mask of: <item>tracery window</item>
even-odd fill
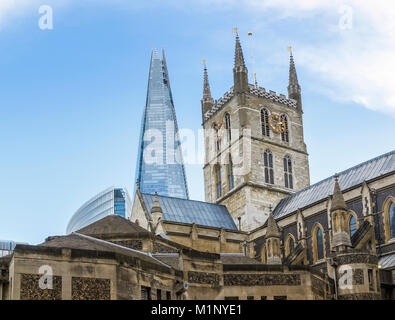
[[[216,165],[215,168],[215,174],[216,188],[216,192],[217,198],[220,198],[222,195],[222,186],[221,171],[221,167],[218,165]]]
[[[231,128],[230,115],[227,111],[227,113],[225,113],[224,121],[225,125],[225,127],[227,134],[228,143],[232,142],[231,141]]]
[[[270,137],[269,117],[269,113],[267,109],[266,108],[262,108],[260,113],[261,117],[261,123],[262,135],[265,136]]]
[[[314,227],[312,231],[313,257],[314,263],[321,260],[325,258],[325,243],[324,232],[322,227],[318,222]]]
[[[349,221],[349,224],[350,236],[354,236],[352,235],[356,232],[357,228],[357,223],[355,218],[352,214],[351,217]]]
[[[289,135],[288,120],[286,115],[284,114],[280,116],[281,121],[284,125],[284,130],[281,134],[281,137],[282,141],[289,142]]]
[[[274,177],[273,160],[273,156],[272,152],[268,149],[264,151],[264,165],[265,179],[265,183],[275,184],[274,183]]]
[[[290,156],[285,156],[283,159],[284,173],[285,188],[293,189],[293,185],[292,166],[292,161]]]
[[[285,254],[286,258],[294,249],[295,247],[295,240],[292,234],[289,234],[285,242]]]
[[[391,196],[390,196],[385,200],[382,211],[384,218],[384,225],[385,241],[387,242],[395,239],[395,198]]]

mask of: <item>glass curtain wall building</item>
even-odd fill
[[[0,257],[2,257],[8,255],[12,253],[14,249],[17,244],[27,244],[25,243],[18,243],[13,241],[5,240],[0,240]]]
[[[76,231],[84,227],[109,215],[116,214],[128,219],[131,214],[131,200],[126,188],[120,188],[110,187],[95,196],[82,205],[71,218],[67,227],[66,233],[68,234]]]
[[[136,184],[142,193],[154,194],[156,192],[160,195],[187,199],[189,198],[186,178],[178,132],[178,128],[173,100],[170,85],[164,50],[162,50],[162,60],[156,49],[153,49],[151,59],[146,104],[143,115],[141,127],[139,148],[136,169]]]

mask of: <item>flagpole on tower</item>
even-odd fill
[[[258,86],[257,79],[256,80],[255,65],[254,55],[253,44],[252,37],[253,33],[252,32],[248,32],[250,48],[250,55],[252,71],[252,77],[254,84],[255,88],[259,87]]]

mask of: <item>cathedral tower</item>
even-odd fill
[[[237,225],[240,217],[242,231],[249,231],[263,224],[269,216],[269,207],[277,205],[278,201],[292,193],[310,185],[308,156],[305,143],[304,144],[300,86],[297,79],[293,54],[290,61],[289,97],[265,89],[248,83],[248,71],[244,58],[240,38],[236,34],[233,76],[233,87],[221,98],[214,102],[209,91],[207,68],[204,68],[204,94],[202,102],[203,126],[205,130],[205,158],[204,173],[206,201],[226,205]]]

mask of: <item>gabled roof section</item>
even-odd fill
[[[97,221],[77,231],[78,233],[86,235],[92,235],[117,234],[135,234],[148,233],[150,232],[135,223],[118,215],[109,215],[100,220]]]
[[[388,174],[395,172],[395,150],[360,164],[338,174],[339,178],[338,179],[340,188],[344,193],[344,191],[359,185],[364,181],[369,181]],[[333,193],[335,180],[333,175],[330,177],[291,195],[281,200],[276,207],[273,212],[276,219],[284,217],[292,213],[325,199]]]
[[[162,196],[158,195],[158,200],[163,211],[162,215],[164,221],[172,221],[176,222],[201,225],[232,230],[238,230],[230,214],[225,206],[199,201]],[[142,193],[142,198],[149,213],[149,215],[155,199],[155,195]]]
[[[111,252],[121,254],[126,256],[138,258],[138,259],[158,265],[163,265],[162,262],[143,252],[118,245],[113,243],[98,239],[86,235],[75,233],[73,233],[68,235],[64,236],[51,237],[46,241],[38,246],[41,247],[50,247],[59,248],[76,249],[96,251],[105,252]]]

